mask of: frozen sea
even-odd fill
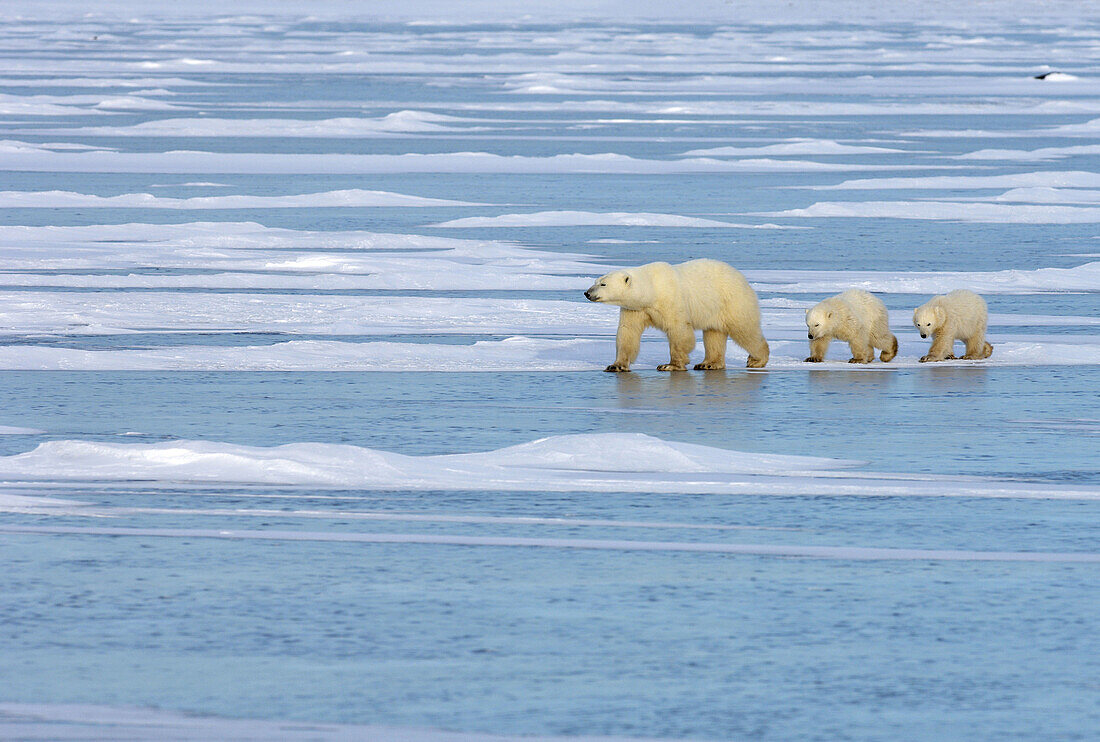
[[[795,2],[770,7],[569,1],[545,8],[424,0],[379,4],[201,3],[0,4],[0,564],[0,739],[356,739],[496,742],[507,739],[890,740],[1095,740],[1100,721],[1100,3],[1003,4]],[[633,373],[608,375],[618,314],[581,296],[594,277],[621,265],[717,257],[742,270],[759,293],[772,359],[765,371],[744,370],[745,352],[730,345],[727,371],[659,373],[668,345],[651,330]],[[853,367],[841,342],[822,364],[808,365],[803,310],[851,286],[883,298],[901,347],[896,361]],[[989,304],[991,359],[925,364],[911,309],[955,287],[979,291]]]

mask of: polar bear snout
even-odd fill
[[[921,333],[920,331],[920,336],[922,339],[926,339],[927,337],[926,333],[922,331]]]
[[[815,339],[814,336],[815,335],[811,332],[808,332],[807,337],[811,340]]]
[[[596,298],[592,295],[592,290],[591,288],[584,291],[585,298],[591,301],[596,301]]]

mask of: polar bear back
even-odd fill
[[[859,289],[849,289],[832,298],[845,306],[856,321],[856,326],[887,331],[887,321],[888,317],[885,305],[882,300],[866,291]]]
[[[699,329],[722,327],[732,324],[759,324],[759,305],[755,292],[741,273],[725,263],[710,259],[696,259],[669,267],[677,274],[690,324]]]
[[[849,342],[858,341],[862,343],[870,338],[872,342],[883,343],[890,339],[887,309],[882,301],[868,292],[860,289],[850,289],[837,295],[824,299],[807,312],[807,324],[818,337],[832,337]]]

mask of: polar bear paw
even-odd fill
[[[629,372],[630,370],[627,365],[615,363],[607,366],[604,370],[606,372]]]

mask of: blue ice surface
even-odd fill
[[[5,533],[0,538],[0,701],[160,707],[221,716],[408,725],[501,733],[774,740],[1090,740],[1100,728],[1100,587],[1095,564],[910,561],[881,562],[623,551]],[[686,373],[390,373],[0,372],[0,424],[41,428],[47,435],[0,436],[0,453],[11,455],[54,439],[148,442],[185,438],[264,446],[306,441],[345,443],[416,455],[490,450],[554,434],[625,431],[737,450],[866,460],[866,470],[998,477],[1024,482],[1097,485],[1100,412],[1096,366],[994,367]],[[669,213],[753,223],[781,220],[743,214],[803,207],[820,200],[891,200],[988,195],[1001,191],[815,191],[798,188],[857,178],[945,174],[946,157],[987,146],[1022,149],[1080,144],[1080,138],[891,140],[904,130],[984,128],[1022,131],[1091,118],[1070,108],[1064,115],[776,116],[740,124],[698,122],[678,129],[635,123],[568,128],[554,112],[477,113],[521,122],[505,133],[360,139],[152,138],[12,133],[19,140],[81,142],[133,151],[404,153],[478,151],[531,156],[611,152],[655,160],[744,138],[888,139],[914,153],[874,159],[927,169],[877,172],[655,175],[431,173],[297,175],[4,172],[4,189],[119,194],[201,179],[228,184],[214,194],[272,195],[359,188],[505,205],[473,208],[217,210],[1,209],[2,224],[69,225],[136,222],[247,221],[302,230],[368,230],[512,240],[546,249],[588,253],[607,266],[714,256],[746,270],[988,271],[1080,266],[1096,245],[1094,224],[980,224],[873,219],[794,220],[809,230],[654,229],[642,227],[430,229],[426,225],[462,216],[562,209]],[[179,511],[113,515],[109,525],[139,528],[424,533],[1093,553],[1100,534],[1096,503],[1068,500],[854,497],[515,492],[342,491],[228,486],[213,493],[133,482],[56,490],[57,495],[108,506]],[[491,75],[221,75],[198,70],[180,75],[219,86],[180,90],[174,99],[227,118],[377,116],[408,106],[456,113],[469,102],[553,102],[557,97],[502,94]],[[342,510],[443,515],[568,517],[749,526],[736,531],[340,520]],[[4,342],[86,348],[273,342],[275,335],[205,335],[4,338]],[[447,41],[449,28],[301,22],[296,33],[391,33],[459,57],[472,47]],[[1098,315],[1097,293],[987,297],[993,312]],[[981,163],[958,174],[1100,169],[1098,156],[1084,153],[1059,163]],[[1005,62],[1019,75],[1053,37],[1022,29],[1002,36],[1022,51]],[[197,514],[189,509],[323,509],[334,518]],[[2,524],[87,527],[86,517],[3,514]],[[926,43],[899,26],[872,43],[912,52]],[[112,126],[184,114],[174,111],[114,114]],[[288,112],[270,104],[345,100],[346,105]],[[55,127],[103,125],[104,115],[49,121]],[[698,28],[638,26],[634,33],[699,33]],[[157,188],[158,196],[208,195],[208,189]],[[891,309],[912,308],[921,297],[889,294]],[[148,44],[125,27],[113,30],[123,44]],[[591,244],[601,238],[658,240],[654,243]],[[3,130],[43,125],[12,116]],[[1014,328],[1038,336],[1075,328]],[[490,38],[512,27],[467,28]],[[522,297],[582,298],[531,291]]]

